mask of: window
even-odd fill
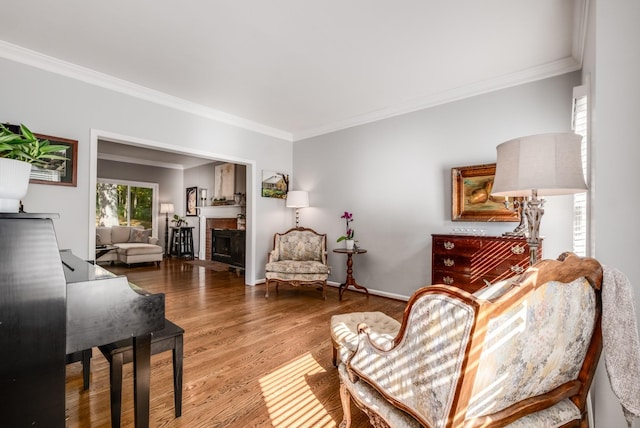
[[[104,179],[98,179],[96,191],[96,226],[112,226],[116,225],[137,226],[155,230],[154,225],[157,225],[157,214],[154,208],[157,204],[158,185],[154,183],[147,183],[119,181]]]
[[[582,136],[582,165],[585,176],[585,182],[589,185],[588,174],[588,143],[589,139],[588,132],[589,127],[588,104],[588,85],[582,85],[575,88],[573,92],[573,103],[572,128],[575,133]],[[573,252],[580,256],[586,256],[588,248],[588,221],[589,217],[588,204],[588,192],[578,194],[574,195],[573,247]]]

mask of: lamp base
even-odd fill
[[[523,205],[525,205],[525,202],[521,200],[514,200],[511,204],[513,205],[513,209],[517,211],[520,219],[520,222],[516,228],[512,231],[503,233],[503,236],[523,237],[528,235],[528,229],[525,217],[523,214]],[[505,201],[505,206],[508,210],[509,208],[510,201]]]
[[[532,190],[532,196],[528,200],[523,202],[524,203],[523,212],[526,217],[529,230],[528,242],[530,251],[530,266],[534,265],[537,261],[538,257],[538,250],[540,243],[539,232],[541,219],[544,213],[543,204],[544,206],[544,199],[538,199],[537,194],[537,190]]]

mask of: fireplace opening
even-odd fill
[[[245,264],[245,230],[231,229],[211,229],[211,260],[229,264],[229,265],[240,268],[244,268]]]

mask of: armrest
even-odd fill
[[[268,259],[267,262],[269,263],[277,261],[279,261],[279,253],[277,249],[273,249],[275,250],[270,251],[268,255]]]
[[[157,245],[158,242],[158,238],[153,237],[149,237],[148,243],[150,244]]]
[[[439,426],[447,419],[462,369],[467,346],[475,319],[476,307],[451,295],[438,293],[426,287],[414,295],[407,308],[401,329],[401,335],[391,349],[385,351],[375,344],[365,328],[359,328],[359,339],[358,348],[347,363],[351,378],[360,377],[393,403],[407,411],[427,426]]]

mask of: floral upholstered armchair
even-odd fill
[[[602,350],[601,317],[601,301],[602,267],[597,261],[565,253],[557,260],[545,260],[528,269],[523,275],[489,286],[473,295],[453,287],[442,285],[427,286],[417,291],[410,299],[397,335],[385,343],[371,341],[367,325],[358,325],[358,346],[339,367],[340,388],[344,414],[343,427],[350,427],[350,399],[366,413],[374,426],[419,427],[587,427],[587,394]]]
[[[266,272],[266,292],[265,297],[269,298],[269,288],[272,283],[276,285],[276,292],[280,283],[288,284],[295,287],[303,285],[312,286],[322,286],[322,297],[326,300],[326,287],[330,269],[327,263],[327,253],[326,234],[319,234],[312,229],[299,227],[291,229],[281,234],[277,232],[274,236],[274,246],[268,257],[268,261],[265,268]]]

